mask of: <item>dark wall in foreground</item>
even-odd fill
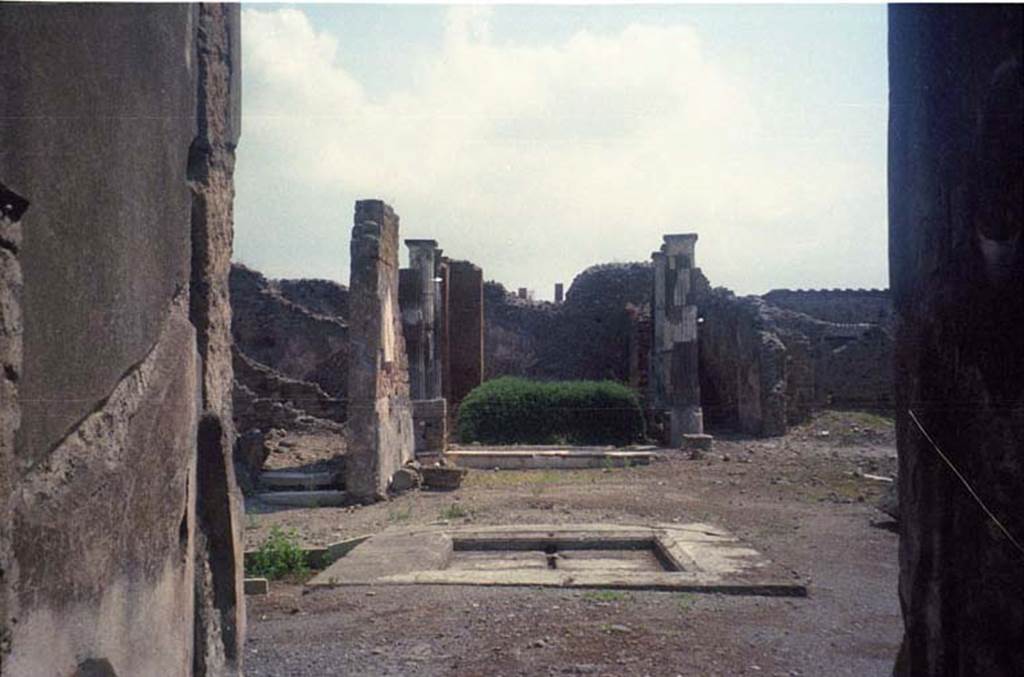
[[[0,182],[30,203],[18,220],[22,238],[4,236],[0,348],[4,364],[4,418],[18,425],[12,445],[6,430],[1,449],[2,649],[0,671],[5,675],[70,675],[103,666],[116,675],[239,675],[245,615],[240,590],[238,526],[232,463],[230,320],[227,280],[231,246],[234,150],[238,132],[238,9],[216,5],[3,5],[0,9]],[[21,276],[10,274],[12,261],[20,265]]]
[[[897,675],[972,675],[1005,676],[1024,674],[1024,555],[1004,537],[941,459],[908,414],[912,410],[928,433],[1018,541],[1024,537],[1024,441],[1024,145],[1024,89],[1021,72],[1024,7],[893,5],[889,10],[890,115],[889,140],[890,273],[897,321],[896,372],[901,505],[900,588],[906,632]]]

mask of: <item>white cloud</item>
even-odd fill
[[[848,285],[878,278],[883,259],[868,272],[851,261],[829,262],[823,234],[834,242],[884,238],[884,231],[865,235],[865,227],[884,228],[884,184],[875,169],[822,150],[822,143],[774,139],[760,114],[756,83],[742,82],[708,59],[696,30],[684,25],[629,25],[617,34],[576,33],[560,45],[532,46],[499,43],[490,36],[488,7],[461,7],[450,10],[444,40],[434,57],[418,63],[411,88],[375,98],[341,65],[338,41],[314,29],[300,9],[243,11],[244,132],[240,149],[237,252],[274,275],[344,277],[351,202],[362,197],[384,197],[403,217],[403,237],[436,237],[449,255],[473,260],[508,287],[531,286],[547,297],[553,284],[598,261],[646,259],[665,232],[699,231],[698,261],[713,280],[750,292],[775,286]],[[293,227],[279,237],[270,232],[284,221]],[[866,215],[861,201],[882,203]]]

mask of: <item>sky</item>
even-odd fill
[[[597,6],[283,5],[249,4],[242,11],[243,130],[236,158],[235,258],[272,277],[319,277],[348,283],[349,240],[355,199],[381,198],[401,216],[401,238],[435,238],[450,258],[471,260],[508,288],[528,287],[538,298],[551,299],[554,285],[597,263],[649,260],[665,233],[698,232],[696,262],[713,283],[747,295],[779,288],[887,287],[886,123],[887,119],[886,11],[884,5],[601,5]]]

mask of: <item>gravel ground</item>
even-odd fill
[[[472,472],[461,489],[451,493],[414,492],[374,506],[251,513],[246,534],[250,548],[259,544],[274,525],[294,527],[307,544],[321,544],[394,526],[445,522],[478,524],[706,521],[723,527],[810,583],[808,598],[795,599],[671,593],[445,586],[385,586],[308,590],[296,583],[277,582],[268,596],[248,598],[247,676],[375,675],[846,675],[859,677],[890,674],[902,631],[897,596],[897,540],[886,517],[872,506],[885,485],[862,474],[891,475],[896,467],[891,421],[857,413],[826,412],[783,438],[764,440],[719,436],[708,459],[693,461],[678,453],[650,466],[613,470]]]

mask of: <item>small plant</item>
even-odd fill
[[[293,529],[285,530],[278,526],[274,526],[266,540],[252,556],[246,567],[246,575],[276,580],[290,574],[303,575],[308,572],[307,556],[300,546],[297,532]]]
[[[588,592],[583,595],[583,599],[590,602],[597,602],[608,603],[620,601],[626,601],[630,599],[629,595],[625,592],[614,590],[597,590]]]
[[[686,612],[691,611],[696,601],[692,593],[680,593],[677,598],[677,604],[680,611]]]
[[[440,511],[440,518],[444,520],[452,520],[467,517],[470,515],[470,511],[456,503],[447,506]]]
[[[388,512],[389,521],[396,522],[403,522],[409,520],[412,515],[412,505],[407,505],[401,509],[393,508]]]

